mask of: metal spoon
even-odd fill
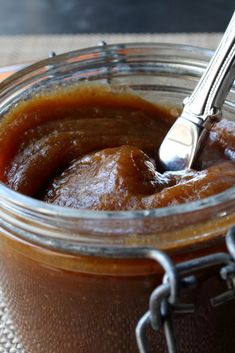
[[[173,125],[167,134],[162,143],[159,150],[159,160],[162,166],[163,170],[183,170],[191,167],[196,155],[206,138],[211,127],[215,121],[221,118],[221,108],[230,89],[235,77],[235,11],[231,20],[217,49],[208,66],[197,85],[192,94],[184,100],[184,107],[180,116]]]

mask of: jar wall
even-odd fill
[[[34,252],[41,252],[36,248],[31,250],[31,259],[20,252],[14,244],[4,242],[4,237],[1,233],[0,242],[1,286],[7,306],[25,352],[30,353],[45,353],[45,351],[56,353],[93,353],[95,348],[96,353],[138,352],[135,337],[135,327],[139,319],[147,309],[149,296],[160,280],[159,275],[153,274],[125,276],[103,275],[99,271],[99,260],[97,260],[96,270],[98,274],[80,273],[75,267],[79,267],[75,260],[65,256],[61,262],[61,267],[57,268],[53,263],[60,254],[48,252],[47,256],[51,258],[47,264],[33,260]],[[74,270],[63,269],[63,261],[73,263]],[[115,267],[114,263],[109,265]]]
[[[32,248],[30,244],[21,244],[5,238],[1,233],[0,238],[0,264],[1,286],[10,315],[14,323],[16,331],[26,353],[45,353],[45,349],[54,353],[93,353],[95,348],[95,353],[114,353],[125,352],[138,353],[135,335],[135,327],[141,316],[148,310],[149,298],[154,288],[161,283],[162,274],[156,270],[154,274],[152,262],[144,263],[146,274],[125,275],[125,266],[128,272],[129,263],[115,261],[109,262],[109,267],[122,267],[122,276],[102,274],[103,268],[102,259],[96,259],[96,274],[92,274],[79,272],[79,260],[74,257],[66,256],[41,249],[37,247]],[[226,291],[226,285],[219,277],[219,268],[197,273],[198,287],[190,290],[183,290],[181,297],[182,302],[194,304],[196,308],[194,314],[178,314],[174,315],[175,330],[178,344],[182,353],[206,353],[210,352],[217,353],[225,352],[232,353],[235,342],[235,306],[232,301],[214,309],[210,303],[210,299]],[[166,349],[163,331],[156,333],[149,329],[148,337],[153,352],[165,353]],[[209,250],[215,252],[222,249],[217,247]],[[54,266],[59,258],[60,267]],[[30,248],[30,257],[26,255]],[[41,262],[39,254],[43,254]],[[198,256],[205,255],[199,252]],[[68,270],[68,262],[71,268]]]
[[[205,206],[203,202],[197,207],[189,205],[182,213],[168,210],[138,213],[127,213],[126,217],[116,218],[111,214],[87,219],[57,208],[53,211],[50,207],[10,192],[0,184],[0,205],[1,219],[0,254],[1,286],[11,316],[26,353],[95,353],[138,353],[134,332],[137,322],[148,308],[150,294],[162,280],[163,273],[150,261],[128,261],[98,257],[84,257],[77,251],[70,252],[75,243],[93,248],[117,246],[138,247],[144,246],[161,247],[168,250],[174,262],[224,250],[223,235],[233,225],[235,217],[235,201],[230,192],[217,202],[213,199]],[[130,88],[149,100],[172,106],[176,113],[180,108],[180,101],[191,91],[203,70],[209,57],[208,51],[184,47],[165,46],[133,47],[120,46],[109,50],[95,49],[92,53],[82,52],[52,59],[37,65],[0,86],[0,110],[3,115],[11,105],[33,93],[57,86],[61,79],[67,84],[83,80],[98,83],[109,83],[120,89]],[[182,299],[197,306],[194,314],[176,315],[175,320],[177,339],[182,353],[232,353],[235,342],[235,304],[231,302],[213,309],[209,299],[227,290],[225,284],[219,277],[218,268],[198,274],[199,284],[197,288],[182,293]],[[163,332],[154,335],[150,329],[152,350],[161,353],[166,353]],[[224,109],[225,117],[233,119],[235,110],[233,92]]]

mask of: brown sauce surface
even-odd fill
[[[11,188],[26,195],[54,204],[76,208],[102,210],[118,210],[155,208],[178,204],[211,196],[235,185],[235,123],[223,120],[215,124],[210,133],[207,144],[195,164],[195,169],[181,172],[168,172],[161,174],[156,161],[157,152],[162,140],[175,118],[171,110],[152,104],[129,92],[116,92],[107,87],[89,86],[84,86],[68,89],[59,89],[55,92],[37,96],[16,106],[2,119],[0,127],[0,179]]]

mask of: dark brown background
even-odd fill
[[[114,33],[122,33],[129,32],[133,33],[174,32],[222,32],[225,28],[235,8],[234,4],[234,0],[0,0],[0,34],[40,34],[73,33],[93,33],[97,32]]]

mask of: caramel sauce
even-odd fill
[[[150,103],[130,92],[116,92],[105,86],[82,86],[68,89],[59,89],[55,92],[37,96],[20,103],[3,118],[0,125],[0,179],[14,190],[29,196],[54,204],[82,209],[107,210],[125,210],[158,208],[200,199],[223,191],[235,184],[235,124],[224,120],[213,126],[208,141],[193,170],[161,173],[156,162],[157,151],[165,135],[175,118],[170,110]]]

